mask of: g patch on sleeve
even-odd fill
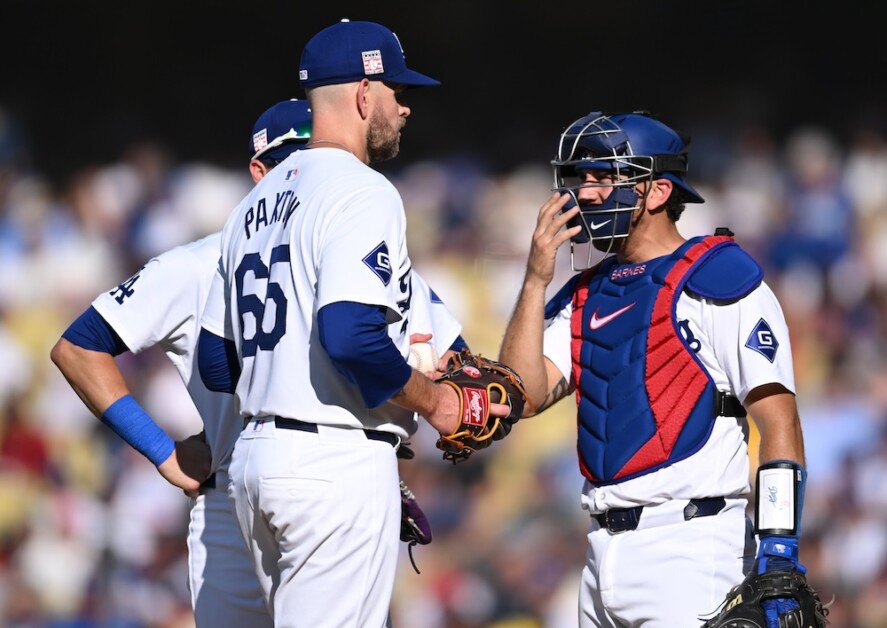
[[[767,322],[763,319],[760,319],[749,336],[745,344],[746,347],[761,354],[772,363],[774,360],[779,344]]]
[[[392,274],[389,253],[386,243],[383,241],[361,260],[375,273],[386,287],[389,284]]]

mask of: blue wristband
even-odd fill
[[[757,556],[757,573],[761,574],[772,570],[796,570],[803,574],[807,572],[806,567],[799,562],[799,550],[797,537],[764,536],[759,539],[759,546]]]
[[[109,406],[101,416],[101,421],[108,426],[119,436],[131,446],[151,461],[156,467],[163,462],[172,454],[175,448],[175,441],[168,436],[150,417],[131,395],[125,395]]]

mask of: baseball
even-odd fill
[[[437,371],[439,360],[439,356],[432,343],[422,342],[411,344],[409,355],[407,361],[409,365],[423,373]]]

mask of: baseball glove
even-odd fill
[[[828,623],[828,608],[823,605],[818,593],[809,585],[804,574],[799,571],[772,571],[761,574],[751,573],[741,584],[731,590],[721,608],[719,614],[703,624],[703,628],[768,628],[768,618],[763,606],[763,601],[789,598],[797,603],[798,608],[785,611],[776,611],[780,628],[824,628]]]
[[[430,524],[426,516],[418,504],[414,495],[405,482],[400,480],[400,488],[402,501],[400,539],[408,544],[409,557],[415,571],[419,572],[412,554],[412,547],[417,544],[426,545],[432,542],[432,532]]]
[[[437,448],[443,451],[443,458],[455,463],[466,460],[473,452],[487,447],[495,440],[500,440],[509,434],[513,425],[520,417],[528,400],[522,381],[518,374],[508,366],[472,353],[466,348],[449,359],[447,370],[436,380],[440,384],[452,386],[459,395],[461,420],[450,435],[441,435],[437,442]],[[490,403],[506,404],[512,409],[508,415],[502,418],[490,416]]]

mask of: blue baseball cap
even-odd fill
[[[386,27],[376,23],[344,19],[338,23],[324,29],[309,40],[302,52],[299,73],[301,86],[306,89],[326,85],[355,82],[363,79],[380,80],[407,86],[436,86],[441,84],[436,80],[407,68],[403,49],[396,35]]]
[[[283,159],[296,150],[302,149],[311,137],[312,113],[306,100],[292,99],[277,103],[262,113],[255,122],[250,140],[249,153],[251,159]]]

